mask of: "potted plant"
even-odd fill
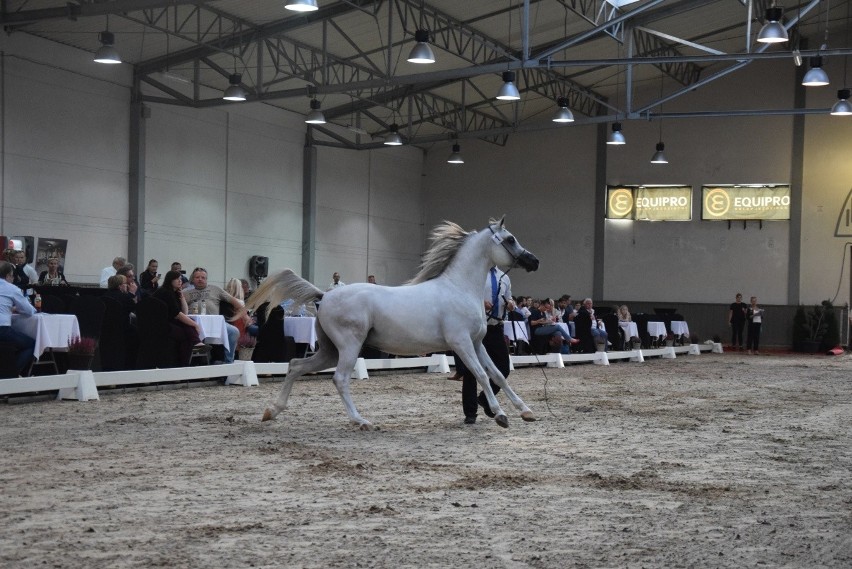
[[[256,338],[244,332],[239,338],[238,343],[238,359],[243,360],[252,360],[253,352],[257,342]]]
[[[97,340],[90,337],[77,337],[69,340],[68,347],[68,368],[76,370],[91,370],[92,363],[97,345]]]
[[[826,300],[819,305],[815,305],[806,311],[805,306],[799,306],[793,320],[794,330],[793,338],[795,350],[810,353],[818,353],[824,344],[832,342],[839,343],[839,329],[833,307],[830,301]],[[833,338],[826,337],[831,323],[833,323]]]

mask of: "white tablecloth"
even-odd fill
[[[284,317],[284,332],[285,336],[292,336],[296,343],[304,343],[309,344],[312,348],[316,348],[317,336],[315,326],[316,317]]]
[[[651,336],[652,340],[660,336],[667,337],[667,331],[663,322],[655,321],[647,321],[647,333]]]
[[[688,338],[690,334],[687,323],[686,321],[672,321],[671,324],[672,333],[676,336],[681,335],[686,335]]]
[[[189,317],[194,321],[200,324],[202,331],[201,340],[209,344],[222,344],[227,351],[230,348],[225,319],[223,315],[206,315],[190,314]]]
[[[512,341],[523,341],[529,343],[529,339],[526,322],[520,321],[503,321],[504,335]]]
[[[13,329],[35,339],[34,356],[39,357],[48,349],[55,349],[59,351],[67,351],[68,345],[71,339],[80,337],[80,332],[78,320],[75,315],[39,313],[31,317],[23,317],[19,315],[13,315],[12,322]]]
[[[638,328],[635,322],[624,322],[620,321],[619,326],[624,330],[627,341],[628,340],[633,337],[639,337]]]

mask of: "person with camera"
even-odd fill
[[[143,294],[149,294],[156,290],[160,285],[160,279],[161,275],[157,273],[158,267],[158,261],[155,259],[150,259],[148,263],[146,270],[139,275],[139,282],[140,288]]]

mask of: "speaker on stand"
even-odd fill
[[[268,276],[268,257],[257,255],[251,257],[249,261],[249,273],[251,277],[255,282],[258,287],[262,280]]]

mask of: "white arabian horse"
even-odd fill
[[[483,292],[488,270],[495,265],[505,270],[516,265],[532,272],[538,268],[539,260],[520,245],[501,220],[492,220],[484,231],[467,233],[455,223],[445,222],[435,228],[430,237],[433,244],[425,254],[418,274],[407,285],[392,287],[363,283],[353,284],[323,292],[288,269],[272,275],[251,295],[248,308],[256,308],[268,301],[271,308],[289,297],[297,305],[321,300],[316,322],[319,349],[308,358],[291,360],[279,397],[264,413],[262,421],[273,419],[286,407],[290,391],[296,379],[303,375],[336,366],[333,379],[351,421],[363,430],[372,429],[372,425],[358,413],[351,399],[349,383],[357,359],[364,344],[392,354],[407,355],[453,350],[473,374],[484,392],[498,425],[508,428],[508,420],[490,386],[489,377],[501,388],[526,421],[535,421],[532,412],[510,387],[483,347],[482,340],[486,331]]]

